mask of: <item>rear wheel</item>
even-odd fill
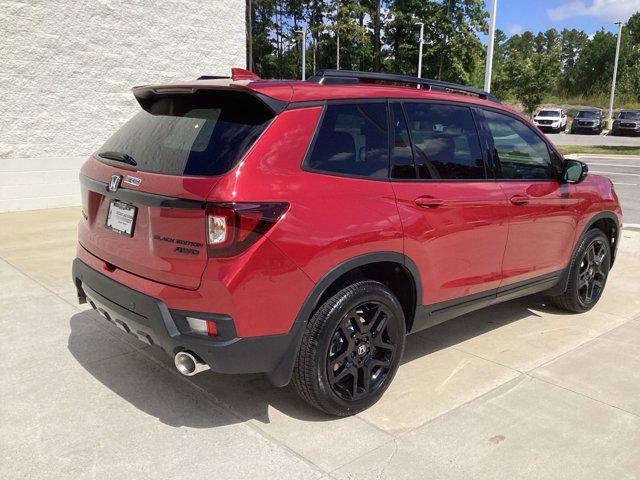
[[[601,230],[595,229],[589,231],[582,240],[572,260],[570,267],[568,284],[564,293],[552,298],[552,302],[560,308],[570,311],[580,313],[590,310],[599,300],[604,289],[610,268],[611,254],[609,240]]]
[[[331,415],[346,416],[355,414],[374,404],[382,395],[395,375],[404,349],[405,333],[405,322],[402,308],[394,294],[385,286],[379,282],[364,280],[345,287],[323,303],[316,311],[307,324],[293,372],[293,385],[299,395],[311,405]]]

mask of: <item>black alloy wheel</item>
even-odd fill
[[[293,385],[298,394],[313,407],[335,416],[349,416],[364,410],[378,401],[391,382],[399,366],[404,349],[406,330],[404,312],[398,299],[388,287],[377,281],[363,279],[341,288],[319,305],[307,323],[297,355],[292,378]]]
[[[581,313],[590,310],[599,300],[604,290],[608,276],[612,258],[611,251],[611,244],[609,239],[600,229],[592,229],[587,232],[580,241],[572,257],[567,273],[567,283],[564,291],[561,295],[551,297],[551,302],[559,308],[572,312]]]
[[[599,238],[590,243],[582,257],[578,273],[577,292],[578,299],[585,307],[589,306],[597,301],[602,293],[608,274],[609,261],[608,256],[609,251],[605,243],[607,241]]]
[[[389,326],[393,313],[380,302],[369,301],[361,304],[349,311],[334,330],[327,355],[326,363],[328,380],[334,393],[344,400],[350,401],[357,400],[375,393],[385,381],[391,371],[392,363],[398,342],[396,334]]]

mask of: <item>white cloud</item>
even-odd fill
[[[560,21],[580,16],[593,16],[605,22],[612,23],[618,21],[627,21],[632,15],[640,10],[640,0],[593,0],[589,2],[581,0],[576,0],[566,3],[558,7],[547,10],[547,14],[552,21]]]
[[[506,31],[509,36],[518,35],[524,32],[524,29],[522,25],[516,24],[510,24],[512,25],[508,25]]]

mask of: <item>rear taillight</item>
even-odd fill
[[[211,204],[207,207],[206,222],[207,231],[208,253],[210,257],[228,257],[237,255],[250,247],[276,223],[284,214],[288,207],[288,203],[223,203],[219,204]]]

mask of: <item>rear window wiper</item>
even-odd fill
[[[106,152],[101,152],[97,155],[103,158],[121,162],[126,163],[132,166],[137,166],[137,162],[129,154],[112,151],[108,151]]]

